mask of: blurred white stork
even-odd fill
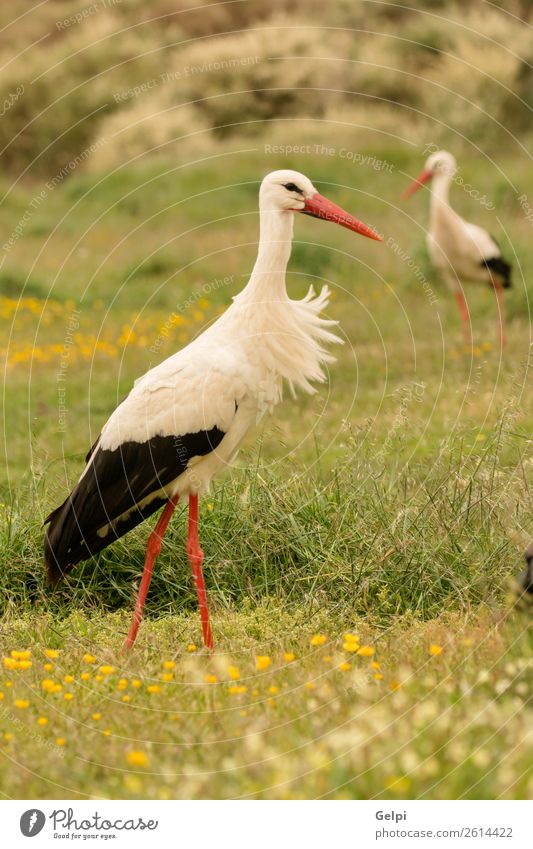
[[[94,555],[164,506],[147,546],[146,561],[130,630],[124,646],[132,647],[140,623],[155,558],[160,551],[164,533],[180,496],[189,497],[188,555],[196,585],[205,646],[213,647],[202,568],[203,556],[198,537],[198,495],[206,491],[214,474],[232,461],[249,429],[281,400],[283,379],[294,390],[314,391],[311,383],[325,380],[322,364],[333,361],[323,345],[340,341],[330,329],[335,322],[319,317],[328,303],[329,291],[325,286],[317,297],[311,289],[303,301],[289,299],[284,279],[293,237],[294,212],[300,212],[335,223],[373,239],[381,239],[373,230],[317,193],[310,180],[298,172],[285,170],[269,173],[260,188],[260,237],[258,255],[249,282],[225,313],[197,339],[138,379],[130,393],[110,417],[88,455],[82,476],[67,500],[47,517],[48,527],[45,544],[45,561],[50,583],[58,582],[74,565]]]
[[[430,155],[421,174],[404,193],[405,198],[409,197],[425,183],[431,180],[430,226],[427,236],[427,245],[432,262],[454,294],[458,303],[462,319],[465,344],[470,347],[472,343],[469,312],[462,285],[469,281],[487,283],[494,288],[497,302],[499,337],[501,346],[505,343],[504,312],[502,290],[511,286],[511,267],[503,258],[497,242],[486,230],[465,220],[456,213],[449,204],[449,188],[457,170],[456,159],[448,151],[439,151]]]

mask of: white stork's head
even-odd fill
[[[453,155],[447,151],[441,150],[431,154],[426,161],[424,168],[418,177],[406,190],[403,194],[403,198],[408,198],[415,192],[425,183],[437,176],[444,176],[450,179],[454,176],[457,170],[457,164]]]
[[[274,211],[290,214],[296,212],[300,212],[321,219],[334,222],[353,231],[377,240],[381,240],[380,236],[372,229],[318,193],[310,180],[304,175],[296,171],[288,170],[279,170],[267,174],[263,180],[260,188],[259,203],[261,212]]]

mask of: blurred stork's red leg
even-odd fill
[[[502,347],[506,344],[505,321],[503,297],[503,287],[499,280],[494,280],[494,287],[496,295],[498,314],[498,325],[500,345]]]
[[[463,329],[464,340],[465,346],[472,347],[472,338],[470,324],[470,317],[467,303],[463,292],[461,288],[457,288],[455,291],[455,295],[459,308],[461,316]]]

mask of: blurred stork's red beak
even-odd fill
[[[301,209],[294,210],[320,219],[333,222],[337,224],[369,238],[381,241],[382,237],[370,227],[354,217],[337,205],[318,193],[305,200],[305,206]]]
[[[432,171],[424,169],[420,174],[416,180],[403,192],[402,196],[403,200],[409,198],[427,182],[431,179],[433,175]]]

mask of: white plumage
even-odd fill
[[[428,251],[433,264],[456,297],[460,308],[466,343],[471,344],[470,318],[463,290],[464,283],[475,282],[488,284],[495,289],[498,304],[500,339],[504,342],[502,289],[510,286],[511,267],[502,257],[500,248],[493,237],[484,229],[463,219],[451,206],[449,200],[449,189],[457,170],[456,158],[446,151],[439,151],[430,155],[421,174],[404,195],[409,196],[426,182],[431,181],[430,221],[427,236]]]
[[[304,299],[297,301],[288,297],[284,279],[293,237],[294,212],[300,212],[334,222],[371,238],[380,239],[371,229],[318,194],[309,179],[295,171],[277,171],[265,176],[260,189],[260,239],[257,259],[248,284],[219,319],[189,345],[143,375],[104,426],[78,484],[64,503],[48,517],[49,526],[44,553],[51,582],[55,582],[80,561],[101,550],[162,506],[166,505],[149,542],[143,578],[127,645],[132,646],[137,631],[153,565],[165,528],[179,497],[188,495],[190,512],[188,552],[198,591],[205,644],[212,645],[201,566],[203,557],[198,540],[198,496],[207,490],[215,473],[232,461],[249,429],[281,400],[284,381],[293,394],[299,389],[310,393],[325,377],[323,366],[334,359],[325,346],[341,342],[331,329],[336,322],[320,317],[330,297],[326,286],[317,297],[311,288]]]

